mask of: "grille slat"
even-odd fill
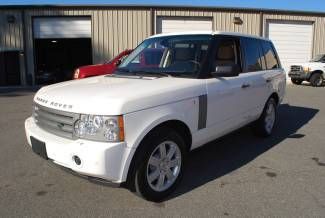
[[[294,72],[298,72],[302,71],[302,66],[294,65],[291,66],[291,71]]]
[[[61,111],[49,108],[36,104],[34,108],[34,117],[37,125],[41,128],[56,135],[61,136],[72,139],[74,138],[73,134],[73,130],[74,130],[73,126],[75,122],[79,117],[79,114]]]
[[[46,119],[49,120],[62,123],[69,125],[73,125],[73,118],[69,117],[56,114],[47,112],[43,110],[41,110],[37,112],[38,116]]]
[[[72,130],[73,130],[71,125],[66,125],[50,120],[49,120],[45,118],[36,118],[37,121],[59,131],[61,130],[65,132],[70,132],[71,134]],[[60,126],[62,127],[59,127]]]

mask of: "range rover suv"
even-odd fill
[[[69,81],[44,87],[35,94],[33,105],[33,115],[24,122],[28,142],[34,152],[42,157],[90,179],[127,187],[146,199],[154,201],[161,201],[175,189],[182,177],[189,152],[211,141],[246,125],[250,124],[257,135],[266,137],[271,135],[276,122],[277,108],[285,94],[285,73],[282,68],[272,42],[267,39],[234,33],[214,32],[189,32],[157,35],[147,38],[119,65],[114,74],[73,81]],[[155,48],[163,51],[156,65],[143,67],[139,59],[148,48]]]

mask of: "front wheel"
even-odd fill
[[[296,85],[301,85],[302,84],[303,80],[299,79],[295,79],[291,78],[292,83]]]
[[[144,148],[141,155],[142,163],[137,167],[135,175],[135,188],[138,195],[148,200],[157,201],[161,201],[174,191],[182,176],[185,163],[186,154],[185,143],[181,136],[175,131],[166,128],[159,131],[143,142],[142,148]]]
[[[262,114],[258,120],[253,123],[253,129],[256,135],[264,137],[267,137],[271,135],[276,121],[277,111],[277,105],[275,99],[271,97],[267,102],[263,110]]]
[[[310,82],[312,86],[316,87],[320,87],[322,85],[323,81],[323,75],[320,73],[316,73],[312,74],[312,75],[310,79]]]

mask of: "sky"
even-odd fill
[[[262,8],[269,9],[294,10],[304,11],[325,12],[325,0],[150,0],[92,0],[67,0],[63,1],[55,0],[0,0],[0,5],[18,5],[41,4],[82,4],[101,4],[136,5],[167,5],[190,6],[203,6],[226,7]]]

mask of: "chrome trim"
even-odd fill
[[[58,110],[42,106],[36,103],[34,105],[33,112],[33,116],[37,125],[44,130],[54,134],[60,136],[71,139],[77,139],[77,137],[73,135],[74,129],[74,123],[80,118],[80,114]]]
[[[303,71],[303,70],[302,66],[294,65],[293,64],[290,68],[292,73],[293,72],[299,72]]]

